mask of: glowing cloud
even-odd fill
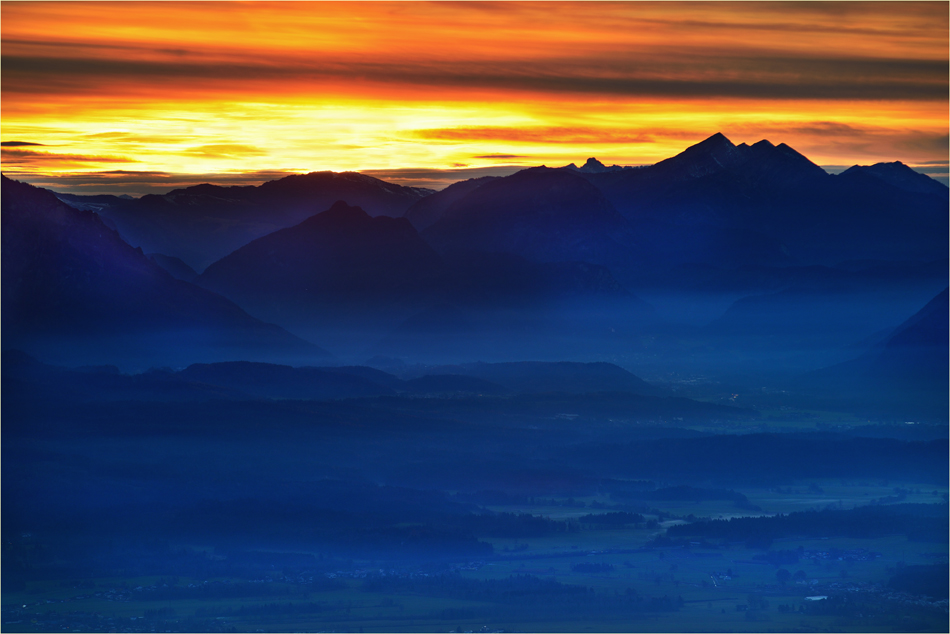
[[[109,169],[117,161],[132,161],[145,172],[229,174],[257,171],[448,169],[461,164],[477,170],[512,163],[561,165],[595,155],[606,163],[641,164],[662,159],[719,130],[740,143],[767,138],[788,143],[821,164],[849,164],[898,159],[913,165],[947,161],[948,25],[946,6],[940,3],[410,3],[63,3],[2,3],[3,149],[27,143],[48,145],[41,154],[3,153],[3,170],[9,174],[62,174]]]

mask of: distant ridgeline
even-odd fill
[[[412,365],[535,360],[615,361],[659,377],[677,373],[737,376],[741,385],[764,376],[831,407],[866,401],[874,416],[932,418],[946,399],[946,295],[948,252],[948,188],[898,162],[851,168],[832,176],[784,143],[735,144],[719,133],[667,160],[636,168],[608,167],[591,158],[581,167],[532,167],[503,178],[486,177],[456,183],[439,192],[396,185],[354,172],[314,172],[242,188],[201,185],[138,198],[55,194],[3,178],[3,347],[21,349],[44,361],[69,365],[114,364],[130,370],[205,362],[252,360],[302,365],[353,364],[375,357]],[[806,372],[845,373],[810,383]],[[436,393],[448,379],[429,379],[426,389]],[[855,373],[840,363],[868,358]],[[923,328],[943,332],[943,339],[921,333]]]
[[[669,537],[697,537],[756,542],[769,541],[788,537],[811,538],[833,537],[868,538],[895,535],[903,535],[914,541],[946,543],[950,535],[947,523],[948,509],[947,504],[899,504],[895,505],[866,506],[848,510],[836,510],[808,511],[768,517],[743,517],[726,520],[711,520],[671,527],[668,531]]]

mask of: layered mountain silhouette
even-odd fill
[[[465,250],[438,255],[405,218],[371,217],[362,209],[338,200],[332,207],[297,225],[260,238],[206,268],[198,282],[245,305],[272,306],[316,306],[328,312],[333,305],[397,304],[424,309],[445,302],[473,306],[532,305],[552,299],[594,295],[628,300],[649,309],[622,287],[605,267],[580,262],[533,263],[518,255]]]
[[[720,133],[662,162],[638,168],[609,167],[591,157],[582,167],[530,168],[507,177],[465,180],[438,192],[395,186],[361,174],[323,172],[285,178],[255,187],[197,186],[135,200],[112,197],[68,197],[123,234],[136,235],[153,263],[175,276],[224,295],[254,316],[363,359],[375,354],[412,359],[416,350],[433,351],[427,363],[446,363],[454,359],[505,361],[526,358],[620,359],[611,355],[645,354],[655,334],[665,336],[663,354],[701,350],[711,364],[726,347],[753,346],[764,364],[778,350],[822,349],[821,364],[837,361],[844,348],[901,319],[945,285],[948,188],[898,162],[856,167],[832,176],[784,143],[734,144]],[[702,303],[684,340],[686,321],[655,326],[660,318]],[[657,313],[637,296],[646,296],[659,308]]]
[[[368,297],[392,301],[406,300],[436,285],[445,274],[441,258],[419,236],[407,219],[381,216],[373,218],[361,208],[338,201],[327,210],[312,216],[302,223],[255,240],[208,267],[198,279],[202,285],[244,302],[279,302],[290,301],[301,304],[352,301],[359,302]]]
[[[652,256],[666,263],[700,262],[718,265],[801,263],[805,264],[832,264],[849,259],[937,259],[946,257],[948,188],[922,175],[912,175],[893,164],[851,169],[840,175],[831,175],[785,144],[774,145],[764,140],[752,145],[735,145],[719,133],[677,155],[646,168],[609,172],[575,172],[598,187],[609,201],[648,238]]]
[[[221,186],[206,184],[175,190],[163,195],[148,195],[133,200],[107,196],[89,197],[61,194],[62,199],[94,210],[133,246],[179,258],[198,271],[254,239],[296,224],[341,199],[363,208],[371,216],[401,216],[412,204],[430,194],[431,190],[400,186],[358,173],[325,171],[286,177],[257,186]]]
[[[371,217],[360,208],[338,201],[329,209],[317,214],[297,225],[257,239],[208,267],[198,279],[198,284],[225,295],[261,318],[278,323],[308,337],[323,336],[338,349],[364,345],[415,312],[437,302],[448,287],[446,267],[440,256],[421,238],[406,218]]]
[[[611,363],[543,362],[511,362],[507,363],[472,363],[446,366],[426,367],[424,371],[431,375],[459,375],[472,377],[503,386],[508,390],[524,393],[560,393],[627,392],[639,394],[659,394],[659,390],[623,368]]]
[[[466,196],[479,187],[498,178],[493,176],[486,176],[457,182],[436,193],[430,195],[416,202],[405,212],[405,216],[418,231],[422,231],[430,226],[440,219],[451,205]]]
[[[31,399],[51,405],[61,401],[82,403],[143,401],[148,402],[186,402],[271,399],[307,399],[318,400],[395,395],[393,390],[380,383],[346,372],[337,372],[335,368],[293,367],[275,364],[240,361],[190,365],[182,370],[154,369],[135,374],[122,373],[114,366],[67,368],[42,363],[19,350],[4,350],[3,355],[3,397],[14,403]]]
[[[608,167],[591,157],[583,167],[531,168],[505,178],[482,178],[456,183],[440,192],[402,187],[360,174],[321,172],[283,178],[257,187],[196,186],[134,200],[106,196],[62,198],[92,209],[136,247],[178,258],[197,271],[254,239],[296,224],[342,199],[371,215],[405,216],[438,253],[480,252],[517,254],[531,262],[581,261],[608,266],[624,283],[668,279],[671,266],[699,265],[730,269],[743,266],[833,265],[845,260],[934,260],[946,257],[948,188],[898,162],[853,168],[832,176],[784,143],[735,144],[718,133],[673,157],[650,166],[632,168]]]
[[[642,316],[650,307],[624,289],[604,267],[580,262],[532,263],[517,255],[470,252],[439,254],[426,243],[406,218],[371,217],[361,209],[339,201],[330,208],[293,227],[257,239],[207,268],[197,283],[229,297],[255,314],[304,333],[321,328],[350,331],[366,345],[379,340],[378,350],[394,355],[436,349],[473,352],[472,346],[481,346],[470,323],[463,332],[457,329],[459,311],[493,311],[494,319],[482,329],[504,328],[523,311],[545,314],[554,306],[583,298],[616,302]]]
[[[628,169],[637,169],[629,166],[621,166],[617,165],[607,166],[602,163],[595,158],[592,157],[587,159],[584,165],[579,168],[573,163],[566,165],[565,169],[573,170],[585,173],[598,173],[613,172]]]
[[[11,436],[37,432],[25,426],[39,421],[46,432],[70,428],[58,422],[63,412],[78,408],[83,425],[101,432],[142,434],[143,420],[116,418],[114,412],[126,412],[129,401],[154,404],[170,413],[193,412],[180,420],[173,416],[156,422],[164,432],[177,431],[193,434],[208,426],[220,425],[232,432],[241,425],[239,410],[227,402],[244,401],[249,411],[286,421],[288,416],[309,428],[314,424],[314,413],[319,411],[322,425],[359,426],[375,419],[387,426],[421,422],[436,412],[450,416],[453,427],[466,420],[489,420],[496,426],[502,418],[519,425],[525,422],[550,424],[552,420],[572,421],[573,417],[592,419],[607,417],[718,419],[747,419],[755,412],[681,398],[660,398],[663,392],[612,364],[550,363],[474,364],[428,368],[430,372],[403,378],[364,366],[322,367],[295,367],[265,363],[229,362],[192,365],[181,370],[151,370],[136,374],[123,374],[116,367],[67,368],[44,364],[18,350],[5,350],[2,357],[4,413],[10,415]],[[322,406],[299,401],[334,401],[359,399]],[[204,420],[205,411],[213,418],[222,410],[229,413],[220,420]],[[187,404],[202,404],[197,411],[187,409]],[[402,418],[394,412],[408,413],[411,419]]]
[[[534,168],[485,183],[466,181],[417,203],[413,213],[425,239],[442,254],[467,251],[515,253],[533,262],[582,261],[605,265],[624,283],[669,283],[673,267],[702,265],[728,270],[744,266],[834,265],[845,260],[933,260],[947,257],[947,187],[898,163],[854,168],[834,177],[788,146],[763,140],[752,145],[736,145],[719,133],[671,158],[647,167],[620,169],[589,159],[582,169],[571,166],[557,170]],[[693,283],[687,273],[681,282]],[[594,186],[584,188],[580,178]]]
[[[92,212],[74,209],[60,201],[53,193],[2,177],[2,317],[5,348],[21,348],[45,360],[68,363],[80,358],[85,363],[112,362],[129,365],[166,363],[172,364],[209,358],[302,359],[328,359],[327,352],[272,325],[256,320],[225,298],[176,279],[126,243]]]
[[[150,260],[165,270],[177,279],[189,282],[193,282],[198,278],[198,273],[180,259],[162,254],[156,253],[146,255]]]
[[[331,368],[303,367],[295,368],[290,366],[264,363],[231,362],[227,363],[194,364],[174,374],[174,379],[188,383],[225,388],[245,399],[265,398],[274,399],[305,399],[319,400],[396,395],[391,388],[355,374],[335,371]]]

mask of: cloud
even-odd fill
[[[263,156],[268,153],[263,150],[253,146],[241,144],[209,144],[186,149],[183,154],[212,158],[246,157]]]
[[[314,93],[324,84],[350,84],[350,90],[361,91],[352,78],[365,85],[412,87],[436,87],[442,90],[486,90],[502,92],[570,93],[622,97],[656,97],[699,98],[722,97],[768,99],[865,99],[946,100],[949,64],[944,60],[841,57],[742,56],[736,51],[685,50],[654,51],[646,56],[620,52],[591,59],[568,57],[529,61],[514,59],[505,62],[466,59],[442,61],[410,59],[379,62],[328,56],[318,58],[236,56],[228,59],[196,59],[192,61],[5,54],[1,60],[5,93],[78,94],[108,90],[161,93],[173,87],[177,90],[257,92],[267,86],[278,92]]]
[[[542,143],[548,144],[603,143],[650,143],[655,135],[637,132],[619,132],[612,128],[568,127],[551,127],[545,126],[515,127],[473,126],[463,127],[424,129],[413,131],[414,135],[425,139],[457,141],[496,141]],[[475,158],[521,158],[516,155],[497,154],[480,156]]]
[[[0,142],[0,147],[13,147],[36,146],[42,146],[45,144],[38,143],[18,141],[6,141],[4,142]]]
[[[510,162],[561,164],[594,154],[615,163],[653,163],[714,132],[748,131],[737,140],[786,142],[820,162],[942,159],[949,80],[946,6],[935,3],[642,3],[319,3],[5,3],[3,9],[3,119],[10,138],[30,138],[75,149],[75,153],[134,157],[147,168],[210,170],[319,167],[344,168],[401,164],[441,168],[453,163]],[[107,164],[76,163],[84,172]],[[444,173],[418,177],[441,183]]]
[[[426,187],[432,189],[440,190],[455,182],[486,176],[507,176],[519,171],[524,168],[516,166],[495,166],[478,168],[434,169],[415,168],[392,169],[362,170],[360,172],[386,181],[406,186]]]
[[[724,134],[745,137],[753,135],[763,138],[768,138],[774,142],[795,140],[789,143],[807,156],[828,156],[851,157],[855,161],[864,164],[886,161],[900,160],[908,164],[920,164],[929,159],[941,164],[946,162],[947,158],[935,159],[931,157],[947,157],[950,152],[950,139],[945,131],[933,131],[910,129],[903,127],[884,127],[885,121],[881,121],[876,125],[863,125],[821,121],[791,123],[777,122],[763,122],[744,124],[731,124],[723,127]]]
[[[15,179],[59,192],[84,195],[107,194],[126,194],[137,196],[148,194],[165,194],[172,190],[205,183],[213,183],[221,185],[256,185],[287,176],[290,172],[268,170],[264,171],[241,173],[218,173],[184,174],[160,171],[107,170],[103,171],[79,171],[72,173],[51,175],[38,173],[24,172],[12,175]]]
[[[944,134],[916,134],[909,135],[896,144],[899,149],[918,153],[947,153],[950,148],[950,135]]]
[[[61,154],[18,149],[8,149],[4,147],[0,152],[0,161],[4,168],[15,167],[19,171],[26,169],[40,169],[52,167],[60,169],[70,167],[83,166],[88,167],[89,164],[116,163],[133,163],[139,161],[125,157],[107,156],[92,156],[73,154]]]
[[[942,165],[923,165],[912,166],[914,170],[923,174],[927,175],[941,183],[950,186],[950,164],[946,163]]]

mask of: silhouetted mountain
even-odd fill
[[[189,282],[193,282],[198,278],[198,273],[178,258],[158,253],[147,254],[147,258],[165,270],[177,279]]]
[[[727,271],[744,266],[833,265],[845,260],[929,260],[946,258],[949,250],[940,236],[947,235],[947,188],[903,166],[856,168],[834,177],[785,144],[774,145],[767,141],[737,146],[719,133],[653,166],[613,170],[590,158],[583,168],[532,168],[478,187],[470,181],[441,197],[418,202],[418,209],[438,208],[442,217],[423,230],[423,237],[445,256],[466,251],[517,254],[533,262],[582,261],[605,265],[626,285],[691,285],[694,275],[678,276],[676,267],[687,265],[709,266]],[[588,180],[596,188],[585,188],[570,178],[557,179],[553,171]],[[613,208],[627,217],[623,223]],[[730,283],[726,275],[718,283]]]
[[[555,262],[580,261],[608,265],[627,262],[632,256],[624,244],[632,238],[631,225],[621,216],[596,188],[575,173],[541,167],[528,169],[482,185],[449,207],[438,221],[423,232],[423,237],[441,253],[476,251],[491,253],[514,253],[534,262]]]
[[[326,358],[326,352],[276,327],[256,320],[224,298],[174,278],[126,243],[91,212],[74,209],[60,201],[53,193],[2,177],[2,293],[4,346],[21,348],[53,362],[81,358],[83,363],[157,364],[223,358]]]
[[[428,375],[446,374],[470,376],[497,384],[514,391],[529,393],[561,392],[566,393],[617,392],[628,392],[640,394],[657,394],[657,389],[631,373],[613,364],[607,363],[543,362],[480,363],[428,367],[420,368]]]
[[[29,403],[45,403],[51,406],[64,403],[157,402],[195,402],[274,399],[315,400],[322,401],[383,396],[455,398],[463,396],[504,396],[512,393],[578,395],[596,393],[610,393],[601,404],[589,399],[588,407],[612,407],[609,403],[623,399],[625,394],[656,394],[660,391],[613,364],[547,363],[473,364],[421,368],[422,375],[403,380],[385,372],[362,366],[334,367],[295,367],[267,363],[231,362],[192,365],[179,371],[153,370],[137,374],[122,374],[114,367],[71,369],[41,363],[19,350],[5,350],[2,357],[5,412]],[[702,405],[677,398],[680,408],[685,404],[702,409]],[[506,409],[507,405],[495,403],[487,408]],[[512,407],[519,410],[524,404],[513,402]]]
[[[328,369],[309,367],[294,368],[289,366],[262,363],[230,362],[229,363],[195,364],[177,373],[177,377],[185,381],[223,387],[240,392],[246,398],[308,399],[314,400],[393,395],[393,390],[369,379],[349,372],[341,373]]]
[[[354,172],[328,172],[289,176],[257,186],[221,186],[205,184],[175,190],[163,195],[148,195],[132,200],[104,196],[88,197],[60,195],[64,199],[81,204],[95,211],[119,231],[126,241],[149,252],[158,252],[179,258],[198,271],[254,239],[297,224],[338,200],[345,200],[366,210],[370,216],[401,216],[412,204],[430,194],[431,190],[401,186]]]
[[[716,204],[733,203],[727,198],[754,190],[785,189],[789,186],[830,177],[825,171],[785,144],[775,146],[765,139],[751,146],[745,144],[735,145],[721,133],[716,134],[673,157],[639,169],[591,177],[591,181],[598,185],[612,201],[616,195],[620,201],[615,203],[622,212],[641,218],[658,215],[667,219],[672,215],[683,214],[685,205],[689,203],[713,207],[702,211],[701,220],[715,219],[716,212],[733,211],[728,209],[715,209]],[[675,206],[665,211],[659,203]],[[701,196],[706,196],[708,200],[696,200]]]
[[[453,204],[479,187],[498,178],[493,176],[480,177],[454,183],[442,190],[426,197],[416,202],[406,211],[405,216],[413,225],[420,232],[429,227],[442,217],[447,209]]]
[[[593,157],[587,159],[587,160],[583,166],[579,168],[572,162],[563,168],[586,173],[596,173],[613,172],[628,169],[634,169],[636,168],[616,165],[606,166],[595,158]]]
[[[382,386],[398,390],[403,385],[403,381],[392,374],[368,365],[358,365],[354,366],[337,366],[324,369],[340,374],[346,374],[362,378]]]
[[[899,161],[887,163],[878,163],[871,166],[853,166],[840,174],[844,177],[859,178],[864,177],[878,179],[892,186],[905,191],[919,193],[930,193],[940,196],[947,196],[947,186],[925,175],[915,171]]]
[[[274,316],[323,314],[391,305],[415,306],[420,299],[427,297],[444,276],[444,265],[438,255],[424,242],[405,218],[372,217],[360,208],[338,201],[328,210],[315,215],[298,225],[278,231],[252,242],[212,265],[199,278],[199,283],[259,312]]]
[[[577,262],[531,263],[514,254],[450,253],[447,263],[424,241],[405,218],[371,218],[360,209],[340,203],[296,226],[256,240],[210,266],[197,280],[202,286],[220,292],[255,314],[310,337],[317,336],[363,357],[376,353],[399,356],[433,353],[437,357],[415,356],[430,361],[453,360],[476,351],[485,342],[455,328],[458,320],[442,314],[430,314],[434,307],[452,305],[455,317],[460,309],[478,312],[482,333],[510,333],[512,320],[525,324],[542,320],[555,323],[564,318],[556,309],[581,299],[608,303],[632,320],[648,317],[650,307],[624,290],[604,267]],[[413,327],[413,319],[425,322]],[[563,326],[577,332],[576,325]]]
[[[185,381],[169,370],[152,370],[137,374],[121,374],[116,366],[69,368],[41,363],[20,350],[4,350],[2,356],[2,371],[4,414],[19,414],[19,407],[29,407],[33,410],[43,406],[55,406],[62,403],[119,402],[187,402],[242,398],[241,392],[218,386]]]
[[[180,371],[152,370],[136,374],[123,374],[114,366],[70,369],[42,363],[19,350],[5,350],[2,357],[4,398],[17,403],[31,399],[41,402],[76,402],[81,403],[125,401],[160,402],[193,402],[223,400],[293,399],[306,400],[327,400],[395,395],[394,387],[401,392],[413,391],[405,381],[371,368],[299,367],[242,361],[192,365]]]
[[[787,145],[761,141],[751,146],[732,144],[723,134],[717,134],[674,157],[640,169],[603,173],[578,173],[597,186],[614,206],[634,224],[641,238],[640,244],[657,262],[672,263],[698,262],[730,265],[794,262],[831,264],[848,259],[910,259],[929,260],[947,257],[947,189],[927,186],[896,169],[874,169],[874,177],[855,178],[864,168],[837,176],[830,175]],[[912,181],[918,184],[900,189],[892,183]]]

